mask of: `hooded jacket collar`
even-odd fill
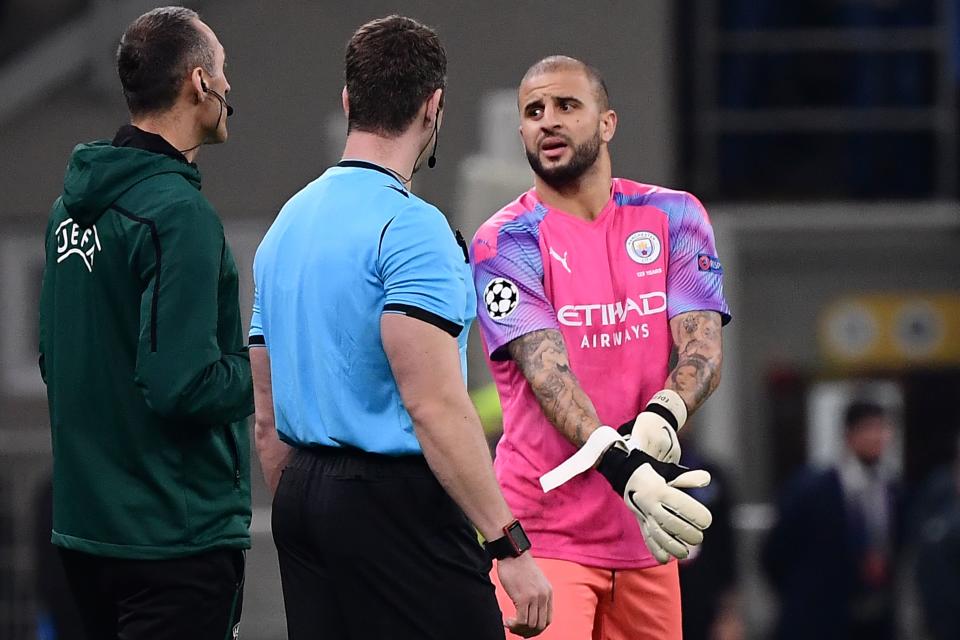
[[[185,161],[184,157],[163,138],[132,127],[133,132],[122,126],[115,139],[126,146],[117,146],[107,140],[78,145],[74,150],[66,171],[62,201],[70,215],[82,228],[92,226],[114,202],[130,189],[143,180],[162,174],[179,174],[196,190],[201,189],[201,177],[196,165]]]
[[[160,135],[145,131],[133,125],[127,124],[119,128],[111,144],[116,147],[131,147],[168,156],[183,163],[190,164],[184,155]]]

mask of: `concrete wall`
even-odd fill
[[[449,92],[437,168],[417,181],[416,190],[444,208],[451,209],[458,162],[477,149],[481,96],[495,88],[514,88],[528,65],[547,54],[564,53],[586,59],[605,72],[621,123],[615,147],[616,172],[654,182],[671,183],[675,164],[672,71],[673,29],[669,2],[662,0],[639,3],[626,0],[566,3],[514,2],[506,1],[440,3],[424,1],[347,3],[237,0],[205,2],[200,10],[226,47],[236,115],[231,121],[231,142],[224,147],[204,149],[198,160],[205,177],[205,191],[226,218],[254,216],[269,219],[290,195],[323,170],[339,151],[339,140],[328,134],[327,118],[340,109],[343,47],[354,29],[365,20],[395,11],[413,16],[437,28],[449,53]],[[83,78],[43,99],[10,121],[0,123],[0,147],[7,159],[0,175],[0,214],[42,219],[49,204],[58,192],[68,152],[77,141],[111,136],[126,116],[118,84],[113,89],[83,88],[112,64],[108,54],[115,43],[104,41],[102,61]],[[515,128],[515,119],[502,124]]]

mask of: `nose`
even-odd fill
[[[544,107],[544,114],[541,121],[543,126],[546,128],[554,128],[560,124],[560,121],[558,116],[558,112],[551,104]]]

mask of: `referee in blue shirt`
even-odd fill
[[[393,16],[362,25],[346,47],[346,86],[341,97],[349,128],[343,160],[289,199],[258,248],[254,268],[256,291],[250,341],[251,357],[255,388],[257,449],[268,485],[274,490],[273,531],[278,553],[290,639],[503,639],[505,625],[519,635],[532,636],[543,630],[551,618],[551,589],[528,552],[529,543],[498,490],[480,423],[466,392],[466,343],[476,306],[465,244],[451,230],[441,211],[409,192],[410,180],[431,144],[435,153],[445,88],[446,56],[435,32],[411,19]],[[500,579],[518,607],[517,618],[503,621],[488,576],[495,558]],[[490,542],[481,548],[472,525]]]

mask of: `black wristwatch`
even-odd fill
[[[515,520],[502,528],[504,535],[497,539],[484,542],[484,548],[492,559],[501,560],[506,558],[517,557],[531,548],[531,543],[518,520]]]

